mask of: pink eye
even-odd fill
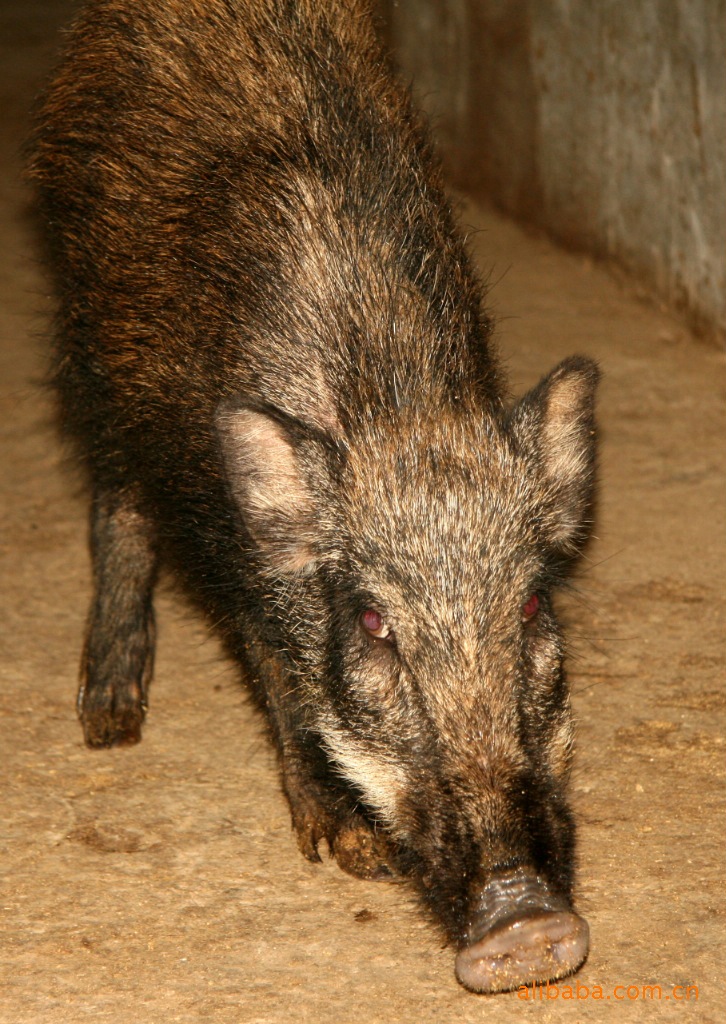
[[[364,629],[371,635],[382,640],[391,634],[390,628],[384,620],[380,613],[373,609],[366,609],[361,615],[361,623]]]
[[[534,618],[538,611],[540,602],[537,594],[533,593],[527,601],[522,605],[522,618],[523,622],[529,622]]]

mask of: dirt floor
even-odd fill
[[[4,879],[0,925],[0,1022],[258,1022],[423,1022],[652,1020],[654,1016],[703,1022],[723,1021],[723,899],[724,649],[726,366],[723,352],[697,342],[673,319],[644,302],[634,287],[480,209],[465,210],[483,269],[492,276],[501,344],[518,391],[565,355],[591,353],[602,362],[602,495],[598,533],[580,580],[578,597],[565,608],[572,641],[571,676],[579,727],[579,752],[571,791],[580,822],[579,905],[591,925],[592,952],[576,979],[526,1001],[518,994],[478,998],[456,985],[452,950],[443,948],[402,885],[354,881],[329,862],[316,868],[298,855],[270,753],[235,676],[203,624],[166,585],[159,598],[160,650],[144,742],[137,748],[94,753],[84,748],[74,711],[76,669],[89,589],[85,504],[54,440],[48,401],[39,387],[49,309],[25,217],[16,150],[24,130],[27,104],[50,60],[67,2],[2,3],[0,298],[2,635],[0,850]]]

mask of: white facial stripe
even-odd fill
[[[406,773],[400,766],[385,758],[365,750],[360,742],[333,724],[327,723],[321,729],[322,738],[330,756],[347,780],[360,790],[369,806],[379,814],[386,824],[392,825],[396,822],[398,797],[406,790]]]

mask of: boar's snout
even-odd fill
[[[460,950],[456,959],[456,974],[459,981],[470,990],[487,993],[511,990],[527,984],[548,982],[569,975],[581,965],[587,955],[589,944],[589,929],[586,921],[572,910],[568,901],[552,893],[542,878],[521,868],[495,874],[485,888],[475,906],[465,945]]]

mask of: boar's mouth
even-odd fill
[[[586,921],[573,911],[568,900],[553,893],[541,877],[522,868],[494,874],[476,901],[467,937],[456,958],[456,974],[459,981],[469,990],[485,993],[508,991],[528,984],[549,982],[571,974],[583,963],[589,948],[589,929]]]

